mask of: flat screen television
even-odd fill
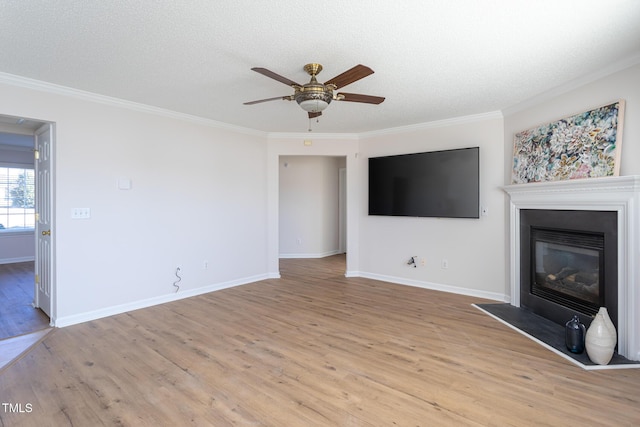
[[[426,217],[453,218],[479,218],[479,147],[457,149],[369,158],[369,196],[368,211],[369,215]]]

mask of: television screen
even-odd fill
[[[479,147],[369,158],[369,215],[428,217],[457,218],[479,218]]]

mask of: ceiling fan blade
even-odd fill
[[[301,86],[301,85],[285,77],[279,75],[265,68],[257,67],[253,67],[255,68],[251,68],[251,70],[255,71],[265,76],[273,79],[285,84],[289,86]]]
[[[378,104],[382,103],[385,99],[384,97],[375,96],[358,94],[346,93],[339,93],[338,96],[343,96],[342,101],[357,102],[374,104]]]
[[[325,85],[331,84],[335,85],[338,89],[354,82],[374,73],[372,69],[363,65],[359,64],[326,82],[325,81]]]
[[[243,103],[243,105],[251,105],[264,102],[275,100],[288,100],[289,98],[289,96],[278,96],[280,97],[276,97],[258,100],[247,102]]]
[[[318,117],[322,115],[322,112],[310,112],[308,113],[309,119],[310,119]]]

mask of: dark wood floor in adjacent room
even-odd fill
[[[43,312],[33,307],[34,291],[34,261],[6,264],[0,264],[0,340],[18,336],[38,331],[49,327],[49,319]]]
[[[155,426],[198,425],[229,426],[563,426],[640,425],[640,369],[586,372],[471,306],[487,300],[358,278],[344,278],[344,255],[320,259],[281,259],[281,279],[267,280],[55,330],[25,356],[0,373],[1,401],[32,405],[31,413],[0,412],[0,425]]]

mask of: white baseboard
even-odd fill
[[[298,258],[322,258],[335,255],[342,253],[338,250],[331,251],[320,253],[303,253],[279,254],[279,258],[293,259]]]
[[[482,298],[502,302],[510,302],[510,297],[504,294],[454,286],[414,280],[365,272],[358,272],[358,276],[354,276],[355,272],[348,272],[347,277],[361,277],[388,282],[398,284],[423,288],[451,293]]]
[[[28,257],[26,257],[8,258],[0,259],[0,264],[7,264],[25,262],[33,261],[36,259],[32,256]]]
[[[57,317],[52,326],[59,327],[64,327],[123,313],[153,306],[220,290],[246,284],[255,282],[269,278],[268,275],[259,275],[249,277],[202,287],[159,296],[120,305],[68,316]]]
[[[280,278],[279,273],[268,273],[201,287],[158,296],[146,299],[68,316],[57,317],[52,326],[59,327],[64,327],[153,306],[216,291],[272,278]],[[410,280],[402,278],[371,273],[354,271],[347,271],[344,277],[361,277],[398,284],[459,294],[504,302],[509,302],[508,296],[497,293],[420,281]]]

